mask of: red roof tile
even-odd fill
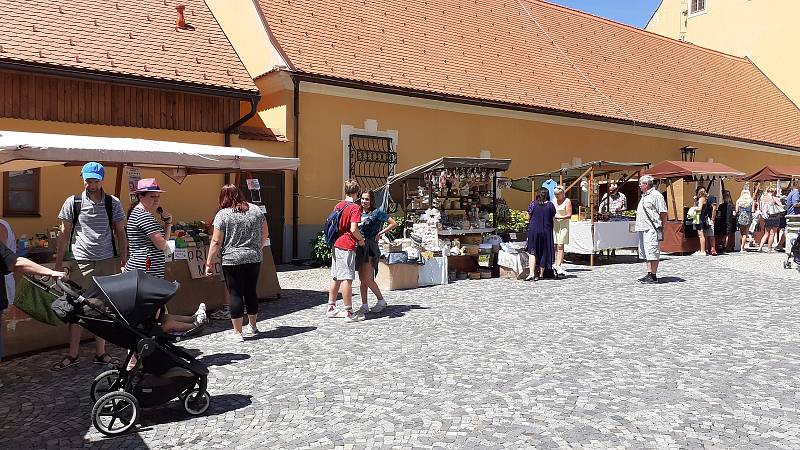
[[[800,110],[748,60],[705,49],[577,11],[535,0],[334,0],[323,2],[312,0],[259,0],[261,9],[276,40],[292,68],[298,72],[478,100],[552,110],[614,120],[796,148],[800,147]]]
[[[139,77],[190,83],[226,89],[258,91],[251,78],[218,23],[202,0],[145,0],[135,1],[61,0],[56,2],[41,0],[0,0],[0,62],[5,61],[40,64]],[[185,4],[185,20],[194,29],[180,29],[176,27],[176,4]]]

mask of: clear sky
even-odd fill
[[[602,17],[630,25],[640,28],[644,28],[648,20],[659,4],[659,0],[546,0],[554,3],[593,14]]]

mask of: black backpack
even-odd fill
[[[109,195],[104,194],[104,204],[111,233],[110,232],[114,257],[118,256],[116,241],[114,237],[113,214],[113,198]],[[79,215],[81,211],[82,203],[82,194],[77,194],[73,196],[73,211],[72,228],[68,248],[70,248],[75,234],[75,227],[78,222]]]

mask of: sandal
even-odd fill
[[[61,371],[65,369],[78,363],[78,358],[69,356],[70,355],[65,355],[60,361],[51,366],[51,371]]]
[[[120,361],[116,358],[113,357],[107,353],[103,353],[102,355],[96,355],[92,362],[96,364],[112,365],[116,367],[120,366]]]

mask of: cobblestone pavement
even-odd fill
[[[571,279],[530,283],[505,280],[462,281],[449,285],[387,294],[390,309],[359,324],[324,318],[327,273],[324,269],[282,272],[283,299],[262,304],[261,339],[235,344],[223,340],[229,324],[216,323],[208,334],[183,343],[210,366],[211,409],[201,418],[188,418],[176,402],[145,411],[136,433],[106,440],[90,425],[89,381],[102,369],[86,363],[92,349],[85,345],[82,364],[57,374],[45,368],[58,357],[58,351],[14,359],[0,367],[0,448],[312,448],[566,448],[800,448],[798,401],[800,365],[798,296],[790,293],[800,280],[800,273],[780,267],[785,256],[746,254],[712,258],[676,257],[662,262],[662,284],[649,286],[632,282],[641,275],[641,264],[625,263],[596,267],[570,266]]]

